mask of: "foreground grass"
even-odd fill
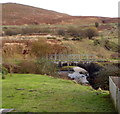
[[[109,93],[106,91],[96,91],[87,86],[83,86],[76,84],[71,81],[60,79],[55,78],[46,76],[30,74],[15,74],[12,76],[7,76],[5,80],[3,80],[3,108],[14,108],[16,112],[17,111],[24,112],[57,112],[113,112],[115,111],[109,97]]]

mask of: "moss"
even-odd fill
[[[77,67],[75,66],[63,66],[61,69],[61,70],[66,71],[73,70],[74,67]]]

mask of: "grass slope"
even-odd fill
[[[113,112],[115,111],[109,97],[109,92],[103,91],[96,91],[87,86],[82,86],[78,84],[76,84],[71,81],[60,79],[55,78],[46,76],[30,74],[15,74],[12,76],[7,76],[5,80],[3,80],[3,108],[13,108],[16,110],[14,111],[26,112],[30,111],[31,112]],[[19,88],[24,88],[24,90],[16,90]]]
[[[78,54],[82,54],[80,55],[84,54],[91,55],[92,54],[96,56],[98,57],[96,58],[100,58],[103,59],[101,58],[108,59],[112,56],[110,55],[114,53],[113,52],[105,49],[105,48],[100,45],[96,46],[94,46],[94,41],[92,40],[88,40],[84,39],[81,41],[63,41],[63,44],[68,47],[72,49],[73,52],[71,53]]]

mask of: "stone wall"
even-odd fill
[[[114,103],[115,107],[118,111],[119,113],[120,114],[120,84],[119,86],[120,82],[120,77],[109,77],[109,87],[110,93]]]

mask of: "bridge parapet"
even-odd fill
[[[50,56],[49,54],[48,60],[54,61],[55,62],[59,62],[59,61],[63,62],[67,61],[68,62],[75,61],[73,62],[77,61],[75,62],[82,61],[104,61],[104,59],[100,59],[98,60],[96,56],[97,55],[91,54],[51,54]]]

